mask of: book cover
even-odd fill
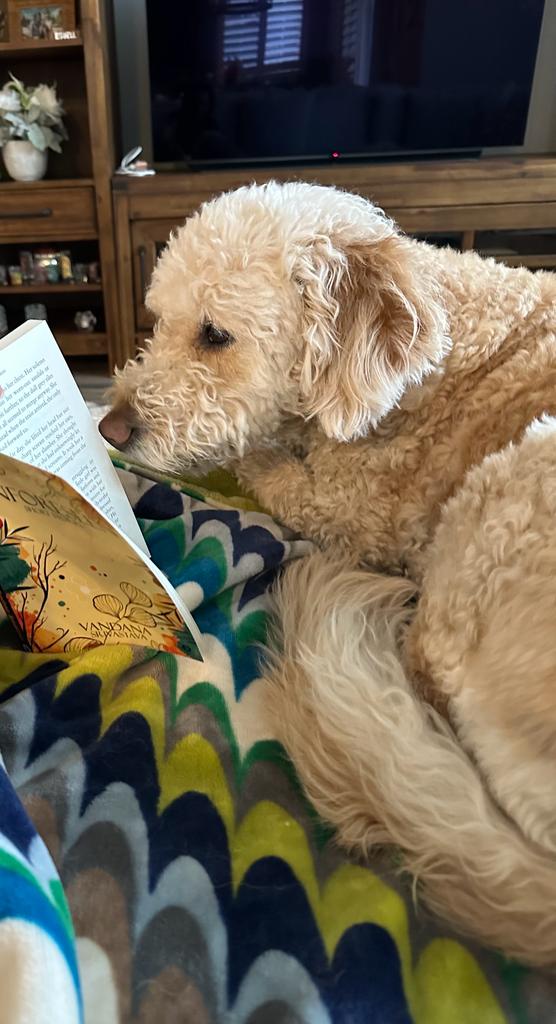
[[[161,572],[98,511],[65,481],[51,473],[0,453],[0,601],[16,628],[24,647],[29,650],[74,653],[105,644],[130,643],[202,659],[199,646],[200,636],[191,615]]]

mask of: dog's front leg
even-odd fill
[[[249,452],[233,466],[236,477],[243,486],[253,493],[262,506],[277,519],[296,532],[307,535],[313,535],[320,519],[313,475],[305,462],[291,455],[282,448],[268,446]]]

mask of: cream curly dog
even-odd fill
[[[115,406],[101,427],[105,436],[148,464],[171,471],[209,463],[230,464],[273,515],[317,542],[321,552],[287,570],[276,598],[282,649],[269,666],[269,696],[279,732],[315,805],[337,828],[340,841],[364,854],[376,841],[400,844],[429,904],[459,927],[512,954],[539,965],[556,963],[556,419],[556,287],[556,276],[517,269],[409,239],[374,205],[355,195],[303,183],[243,188],[207,204],[172,237],[154,272],[148,302],[157,319],[153,342],[115,378]]]

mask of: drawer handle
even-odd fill
[[[47,218],[52,216],[53,212],[51,208],[45,207],[36,211],[4,212],[0,212],[0,219],[4,220],[23,219],[30,219]]]
[[[146,249],[144,245],[141,245],[138,250],[139,254],[140,283],[141,295],[141,300],[143,303],[147,292],[146,274]]]

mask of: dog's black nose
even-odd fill
[[[131,440],[134,431],[131,408],[127,404],[123,404],[115,407],[103,418],[99,425],[99,431],[106,440],[117,449],[122,450],[128,445]]]

